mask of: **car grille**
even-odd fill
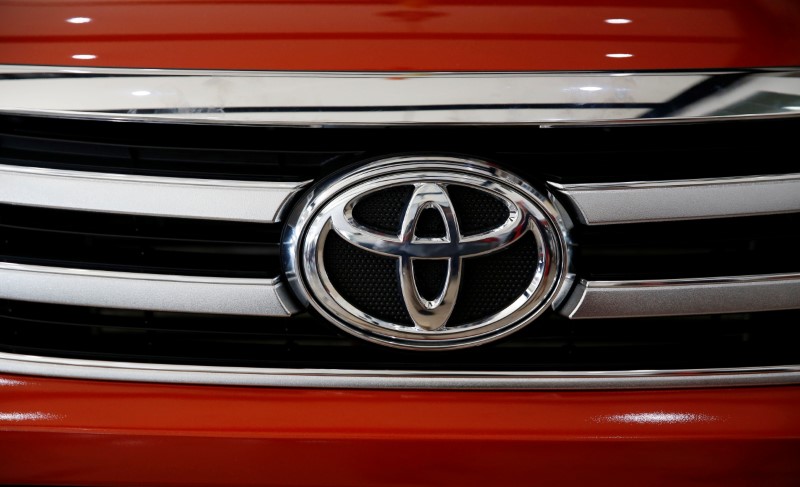
[[[237,183],[280,183],[286,199],[273,211],[237,220],[212,207],[199,215],[183,215],[167,206],[161,214],[126,212],[125,195],[103,194],[102,200],[69,207],[76,195],[63,196],[54,208],[8,189],[19,200],[0,199],[0,353],[129,362],[311,369],[505,371],[680,369],[766,366],[798,363],[796,320],[800,303],[796,296],[764,309],[737,309],[712,303],[697,314],[676,308],[677,316],[643,317],[605,310],[601,320],[571,320],[554,310],[505,340],[468,350],[428,353],[388,349],[347,336],[321,318],[299,309],[282,283],[280,255],[281,217],[297,196],[314,181],[351,164],[392,155],[418,153],[460,154],[490,160],[538,185],[551,184],[576,223],[571,232],[574,272],[588,289],[592,282],[658,282],[683,279],[800,274],[798,214],[791,212],[619,224],[587,224],[568,195],[573,185],[791,174],[792,165],[776,155],[792,148],[784,135],[800,128],[800,120],[716,122],[699,124],[542,129],[531,127],[256,128],[63,120],[30,116],[1,116],[0,121],[0,166],[51,171],[61,179],[68,170],[70,183],[101,175],[144,177],[144,185],[172,180],[204,185],[209,181]],[[710,160],[723,161],[734,155],[752,158],[753,164],[721,173]],[[77,289],[63,289],[64,275],[105,279]],[[128,285],[105,288],[104,281]],[[191,291],[208,287],[206,294]]]

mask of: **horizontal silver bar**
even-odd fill
[[[246,279],[144,274],[49,267],[8,263],[0,263],[0,298],[6,299],[57,304],[162,311],[287,317],[298,311],[280,279]]]
[[[589,225],[599,225],[748,216],[794,212],[800,212],[800,174],[783,175],[644,182],[582,184],[565,184],[549,183],[551,187],[568,198],[576,209],[580,222]]]
[[[751,312],[792,309],[800,309],[800,273],[689,279],[621,281],[580,281],[559,312],[573,319],[663,316]]]
[[[773,176],[732,177],[728,178],[643,182],[584,184],[565,184],[549,183],[554,190],[568,198],[576,209],[580,222],[589,225],[599,225],[748,216],[794,212],[800,212],[800,173]]]
[[[0,202],[32,206],[77,210],[157,216],[257,222],[268,223],[278,221],[285,206],[292,197],[309,182],[260,182],[158,177],[75,171],[4,165],[0,165]]]
[[[543,390],[588,390],[695,388],[748,386],[774,386],[800,383],[800,366],[793,365],[785,366],[715,369],[598,371],[572,372],[483,372],[295,369],[284,369],[175,365],[98,361],[45,357],[0,353],[0,373],[81,379],[211,385],[322,388],[402,389]]]
[[[795,105],[784,106],[780,100],[800,95],[800,68],[723,71],[647,72],[501,72],[497,73],[415,72],[360,73],[356,72],[281,72],[127,69],[77,67],[0,65],[0,113],[35,114],[48,116],[113,120],[258,125],[322,125],[465,124],[533,124],[543,126],[628,123],[646,123],[800,116]],[[782,97],[761,97],[775,102],[751,103],[745,113],[740,112],[745,100],[766,93],[787,95]]]

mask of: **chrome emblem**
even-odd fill
[[[284,236],[283,257],[290,284],[302,300],[345,331],[369,340],[397,347],[439,349],[472,346],[499,338],[531,322],[559,297],[567,267],[564,221],[549,196],[534,189],[518,178],[481,161],[438,157],[409,157],[378,161],[318,185],[292,213]],[[493,255],[517,245],[525,238],[530,249],[523,265],[528,265],[518,293],[497,309],[487,309],[485,316],[458,317],[455,311],[461,306],[469,306],[461,292],[471,293],[462,284],[470,268],[464,264],[475,258],[492,259]],[[454,186],[491,200],[497,211],[498,205],[506,210],[501,220],[480,231],[465,232],[450,192]],[[377,215],[382,220],[395,218],[398,224],[394,229],[376,228],[358,219],[356,209],[359,204],[370,205],[370,198],[393,189],[407,190],[407,199],[395,208],[397,215]],[[434,294],[420,292],[420,262],[440,263],[442,282]],[[363,257],[330,268],[329,238],[354,247]],[[382,280],[395,279],[397,283],[375,282],[380,276],[352,275],[344,280],[335,277],[332,271],[355,269],[374,261],[374,269],[383,269]],[[420,236],[419,226],[425,212],[428,221],[441,230],[437,235]],[[347,295],[352,289],[337,289],[337,278],[339,287],[350,288],[356,283],[358,300]],[[407,313],[408,319],[398,318],[401,310]],[[472,294],[478,276],[472,275]],[[369,293],[383,293],[373,300]],[[397,288],[397,297],[387,290]],[[386,263],[394,269],[386,273]],[[365,284],[358,288],[361,277]],[[377,299],[381,305],[371,305]]]

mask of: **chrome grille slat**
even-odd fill
[[[573,319],[692,315],[780,310],[800,308],[800,273],[786,274],[690,279],[677,279],[657,281],[581,281],[561,310],[562,314]]]
[[[557,372],[438,372],[403,370],[382,370],[272,369],[239,367],[185,366],[169,364],[147,364],[43,357],[0,352],[0,373],[64,377],[82,379],[221,385],[315,388],[416,389],[531,389],[535,390],[604,389],[642,389],[756,386],[797,384],[800,380],[800,367],[792,365],[767,367],[708,369]]]
[[[589,225],[601,225],[643,222],[703,219],[784,213],[800,211],[800,174],[777,175],[687,180],[585,184],[568,184],[548,183],[557,191],[569,199],[576,209],[581,223]]]
[[[647,123],[672,123],[722,119],[792,117],[796,115],[782,104],[761,103],[740,116],[736,105],[755,95],[774,92],[791,98],[800,92],[796,68],[747,70],[664,72],[497,72],[424,73],[410,72],[305,72],[126,69],[86,67],[0,65],[0,112],[102,120],[137,120],[212,124],[321,126],[326,125],[471,124],[482,125],[533,124],[542,126]],[[61,90],[71,96],[52,99],[39,96],[42,91]],[[681,97],[691,91],[702,91],[702,96]]]
[[[287,317],[297,310],[279,279],[247,279],[162,275],[73,269],[6,263],[0,263],[0,298],[45,303],[166,311]]]
[[[145,215],[269,223],[279,220],[281,211],[288,200],[309,182],[263,182],[197,179],[114,174],[0,165],[0,202],[5,203],[54,208]]]

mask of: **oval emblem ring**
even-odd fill
[[[429,156],[379,160],[332,176],[313,187],[293,210],[284,231],[282,254],[288,282],[301,301],[347,332],[373,342],[407,349],[448,349],[468,347],[496,340],[530,323],[560,297],[567,278],[568,258],[565,220],[550,194],[535,189],[523,180],[488,163],[471,159]]]

